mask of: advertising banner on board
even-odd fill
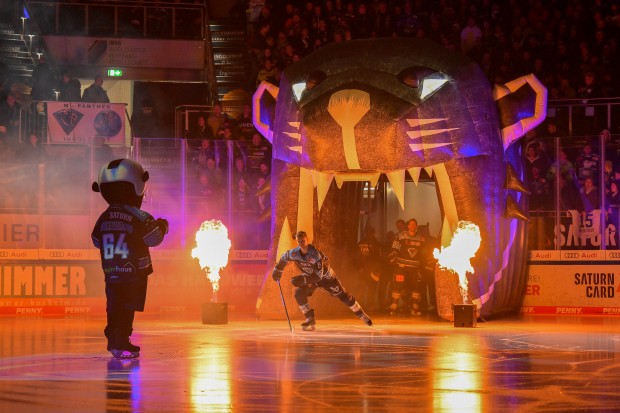
[[[105,285],[99,257],[85,262],[82,257],[70,257],[70,251],[55,250],[46,252],[49,258],[42,260],[0,260],[0,315],[63,315],[70,316],[105,313]],[[148,291],[145,312],[154,313],[182,313],[199,311],[202,303],[210,302],[213,288],[196,260],[192,260],[189,256],[184,259],[171,260],[161,259],[153,256],[155,271],[149,277]],[[231,312],[253,312],[256,300],[265,272],[265,261],[246,260],[237,262],[231,262],[221,273],[220,289],[218,293],[218,302],[226,302]],[[252,251],[234,251],[243,256],[261,253]]]
[[[597,262],[577,261],[573,263],[541,264],[532,263],[529,267],[528,278],[522,310],[524,314],[615,315],[620,315],[620,276],[617,265],[611,263],[620,253],[619,251],[601,251],[605,258],[605,252],[610,260],[607,264]],[[579,252],[564,252],[568,254],[575,254],[579,256]]]

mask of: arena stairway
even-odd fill
[[[251,87],[249,56],[246,38],[246,33],[245,26],[228,22],[212,21],[208,23],[209,29],[213,59],[213,67],[217,91],[217,97],[219,101],[223,101],[226,94],[234,90],[241,89],[247,90]]]
[[[31,39],[29,36],[23,36],[18,32],[9,23],[0,23],[0,59],[6,67],[8,83],[22,85],[26,86],[30,84],[31,79],[35,66],[32,54],[31,52],[32,48],[30,43]]]

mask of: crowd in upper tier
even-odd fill
[[[618,38],[620,40],[620,5],[617,1],[603,0],[529,0],[525,1],[457,0],[376,0],[356,1],[334,0],[294,1],[268,0],[261,6],[255,5],[251,18],[252,32],[249,41],[256,82],[269,79],[277,83],[279,74],[283,68],[328,43],[374,37],[406,37],[427,38],[435,41],[447,49],[461,52],[478,62],[491,82],[500,84],[532,72],[548,87],[550,99],[616,97],[620,95]]]

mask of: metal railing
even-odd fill
[[[99,168],[115,158],[131,158],[141,163],[150,175],[142,208],[155,216],[165,217],[171,222],[170,247],[182,249],[193,242],[193,236],[202,221],[209,219],[219,219],[227,226],[235,249],[267,249],[269,241],[269,219],[263,219],[269,211],[269,194],[256,194],[259,188],[268,176],[261,178],[258,170],[249,167],[236,169],[236,159],[250,156],[247,144],[233,141],[210,141],[216,145],[217,161],[203,154],[205,148],[191,146],[190,140],[135,138],[133,148],[122,145],[102,145],[99,141],[77,144],[43,144],[36,150],[23,150],[0,163],[0,215],[17,222],[38,222],[42,233],[51,234],[55,231],[67,231],[67,238],[75,238],[71,228],[56,228],[57,223],[75,220],[92,226],[106,205],[100,195],[91,191],[91,184],[97,179]],[[88,238],[82,235],[69,248],[89,248]],[[52,243],[50,236],[40,239],[41,245]],[[57,234],[54,245],[63,245],[61,234]]]
[[[129,38],[139,37],[183,39],[205,39],[206,6],[204,3],[190,3],[135,1],[82,1],[68,2],[45,0],[27,0],[29,8],[38,22],[44,34],[80,36],[123,37]]]
[[[606,192],[609,188],[611,174],[616,170],[620,171],[620,147],[620,135],[601,133],[595,139],[585,135],[573,136],[558,136],[551,138],[537,138],[542,145],[547,148],[540,153],[540,157],[547,157],[554,159],[549,166],[549,172],[540,177],[542,184],[546,186],[546,191],[536,191],[533,182],[528,183],[533,193],[529,195],[530,205],[531,230],[535,238],[531,243],[531,249],[561,249],[566,246],[569,238],[576,241],[571,247],[602,249],[618,248],[616,233],[618,229],[617,222],[611,222],[606,213],[609,203]],[[585,184],[586,179],[591,179],[597,199],[592,200],[586,199]],[[579,157],[584,155],[583,148],[587,145],[593,149],[587,161],[590,165],[579,164]],[[564,205],[566,194],[572,194],[572,206]],[[610,161],[612,170],[606,173],[605,167],[606,161]],[[571,223],[563,222],[562,217],[567,218],[570,212]],[[564,164],[560,163],[565,154],[566,160]],[[547,231],[540,232],[542,226],[546,227]],[[545,241],[540,241],[544,232]]]
[[[182,105],[175,108],[175,127],[174,129],[176,138],[185,138],[188,134],[196,125],[197,120],[199,116],[203,116],[208,117],[214,114],[214,105]],[[222,113],[231,119],[235,119],[243,113],[243,106],[235,105],[221,105]]]
[[[47,137],[47,115],[46,102],[40,101],[32,101],[21,108],[20,112],[19,133],[19,142],[22,143],[26,142],[28,138],[31,134],[36,134],[40,141],[40,142],[44,142]]]
[[[620,133],[620,98],[597,98],[595,99],[585,99],[553,100],[549,101],[547,106],[547,121],[552,120],[556,122],[558,129],[558,134],[562,136],[597,136],[602,129],[608,129],[614,133]]]

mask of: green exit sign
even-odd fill
[[[120,77],[123,75],[123,71],[120,69],[108,69],[107,74],[110,77]]]

